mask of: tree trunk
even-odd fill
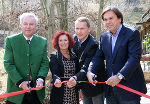
[[[68,12],[67,14],[68,10],[67,12],[68,8],[67,10],[68,6],[68,0],[63,0],[65,1],[61,0],[57,0],[56,5],[58,16],[58,18],[60,22],[59,21],[60,25],[59,26],[61,30],[65,30],[68,31]]]
[[[48,28],[47,34],[48,44],[48,51],[49,53],[53,51],[52,44],[51,43],[53,35],[56,31],[55,29],[55,25],[54,10],[54,6],[55,0],[50,0],[52,1],[46,0],[41,0],[40,3],[41,1],[41,5],[43,9],[44,13],[47,18]]]
[[[100,0],[99,4],[100,8],[99,6],[98,20],[98,24],[96,36],[96,39],[99,40],[100,35],[102,31],[101,24],[102,24],[101,21],[101,15],[104,5],[104,0]]]

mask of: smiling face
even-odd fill
[[[32,17],[24,17],[22,21],[21,28],[22,29],[22,33],[28,38],[33,37],[31,36],[35,33],[36,29],[36,25],[37,27],[35,19]]]
[[[69,41],[68,37],[64,34],[65,35],[61,35],[58,40],[58,43],[60,50],[68,50],[69,46]]]
[[[75,32],[79,40],[82,41],[86,39],[89,34],[91,30],[90,27],[88,27],[86,22],[78,22],[76,23],[75,24]]]
[[[114,34],[116,34],[117,31],[121,24],[121,18],[118,18],[116,14],[112,11],[107,11],[103,16],[103,22],[105,26],[108,30]]]

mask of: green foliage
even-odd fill
[[[149,53],[150,55],[150,34],[148,34],[145,39],[143,43],[145,44],[143,45],[146,45],[148,55]]]
[[[150,34],[147,34],[147,35],[144,41],[143,42],[147,49],[147,54],[150,54]],[[150,61],[149,62],[148,60],[147,65],[150,65]]]

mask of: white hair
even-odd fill
[[[38,17],[33,13],[22,13],[24,14],[20,15],[20,24],[22,24],[24,18],[27,17],[33,17],[35,20],[36,24],[38,24]]]

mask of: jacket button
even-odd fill
[[[29,56],[29,54],[26,55]]]

